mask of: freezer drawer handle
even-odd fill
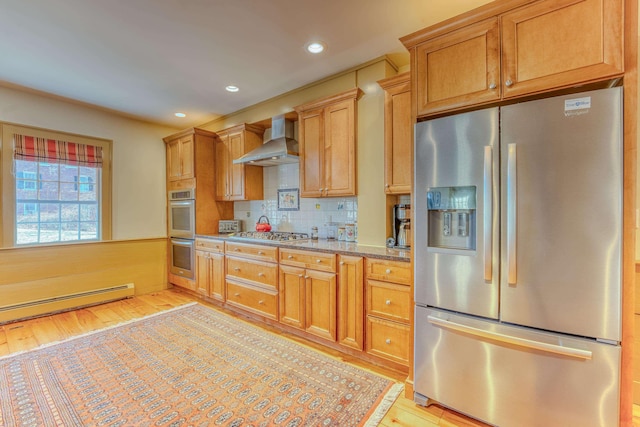
[[[516,249],[517,239],[516,241],[517,225],[517,169],[516,143],[508,143],[507,176],[507,266],[507,278],[509,286],[517,283],[517,266],[516,262],[517,258]]]
[[[483,234],[484,266],[484,280],[488,282],[492,282],[492,257],[493,253],[492,244],[492,219],[493,215],[492,178],[492,146],[484,146],[484,171],[483,194],[484,211],[483,214]]]
[[[428,316],[428,321],[433,324],[444,328],[465,333],[476,336],[514,345],[542,351],[585,360],[592,360],[592,351],[578,349],[521,338],[485,330],[439,318],[432,316]]]

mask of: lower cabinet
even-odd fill
[[[338,325],[338,343],[344,346],[362,351],[364,347],[364,258],[355,256],[339,255],[338,260],[338,305],[337,309],[338,315],[337,319]]]
[[[225,301],[224,276],[225,269],[224,262],[224,242],[219,240],[207,239],[196,239],[195,263],[196,285],[196,291],[200,294],[221,301]]]
[[[280,322],[305,331],[316,336],[336,342],[336,322],[337,280],[335,255],[294,250],[280,249],[280,277],[279,282]],[[317,269],[306,268],[313,266]]]
[[[246,310],[276,321],[278,317],[278,289],[277,276],[278,266],[276,262],[277,248],[271,246],[251,245],[232,242],[226,242],[226,274],[225,278],[226,288],[226,301],[228,305],[237,307]]]
[[[365,349],[367,353],[389,360],[404,366],[408,366],[411,339],[409,319],[411,309],[410,288],[410,266],[406,263],[374,259],[367,259],[365,276],[366,284],[366,344]]]

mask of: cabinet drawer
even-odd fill
[[[226,253],[229,255],[246,257],[266,261],[277,262],[278,260],[277,253],[279,248],[272,246],[262,245],[246,244],[226,241],[225,246]]]
[[[372,280],[367,280],[367,314],[373,315],[409,324],[410,306],[410,295],[408,286]]]
[[[393,282],[410,285],[411,279],[411,263],[368,258],[366,260],[366,278],[374,279]]]
[[[211,252],[224,253],[224,241],[220,240],[216,240],[208,239],[197,238],[195,241],[195,248],[198,250],[202,250]]]
[[[366,349],[368,353],[403,364],[408,366],[408,358],[410,338],[410,330],[409,326],[395,322],[381,319],[371,316],[367,317]]]
[[[266,289],[240,283],[227,279],[226,283],[227,291],[227,303],[264,316],[272,319],[277,320],[277,291],[274,289]]]
[[[227,277],[234,277],[240,279],[248,280],[260,283],[277,289],[277,277],[278,273],[277,264],[226,256],[226,265]]]
[[[323,271],[336,272],[336,255],[332,254],[317,252],[304,251],[289,249],[280,249],[280,263],[282,264]]]

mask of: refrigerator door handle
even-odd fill
[[[450,330],[456,331],[479,337],[526,348],[584,360],[591,360],[593,355],[591,351],[542,342],[486,330],[443,319],[430,315],[427,318],[431,324]]]
[[[493,210],[492,183],[493,170],[492,146],[484,146],[483,191],[483,232],[484,280],[488,282],[492,282],[492,254],[493,256],[492,243],[493,234],[492,232]]]
[[[507,170],[507,236],[507,276],[508,284],[512,285],[517,283],[516,245],[517,219],[517,172],[516,143],[508,143]]]

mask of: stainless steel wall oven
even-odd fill
[[[170,270],[172,274],[191,279],[195,278],[195,244],[195,193],[194,189],[185,189],[183,190],[176,190],[168,192],[169,208],[168,232],[170,239],[170,257],[171,261]]]

